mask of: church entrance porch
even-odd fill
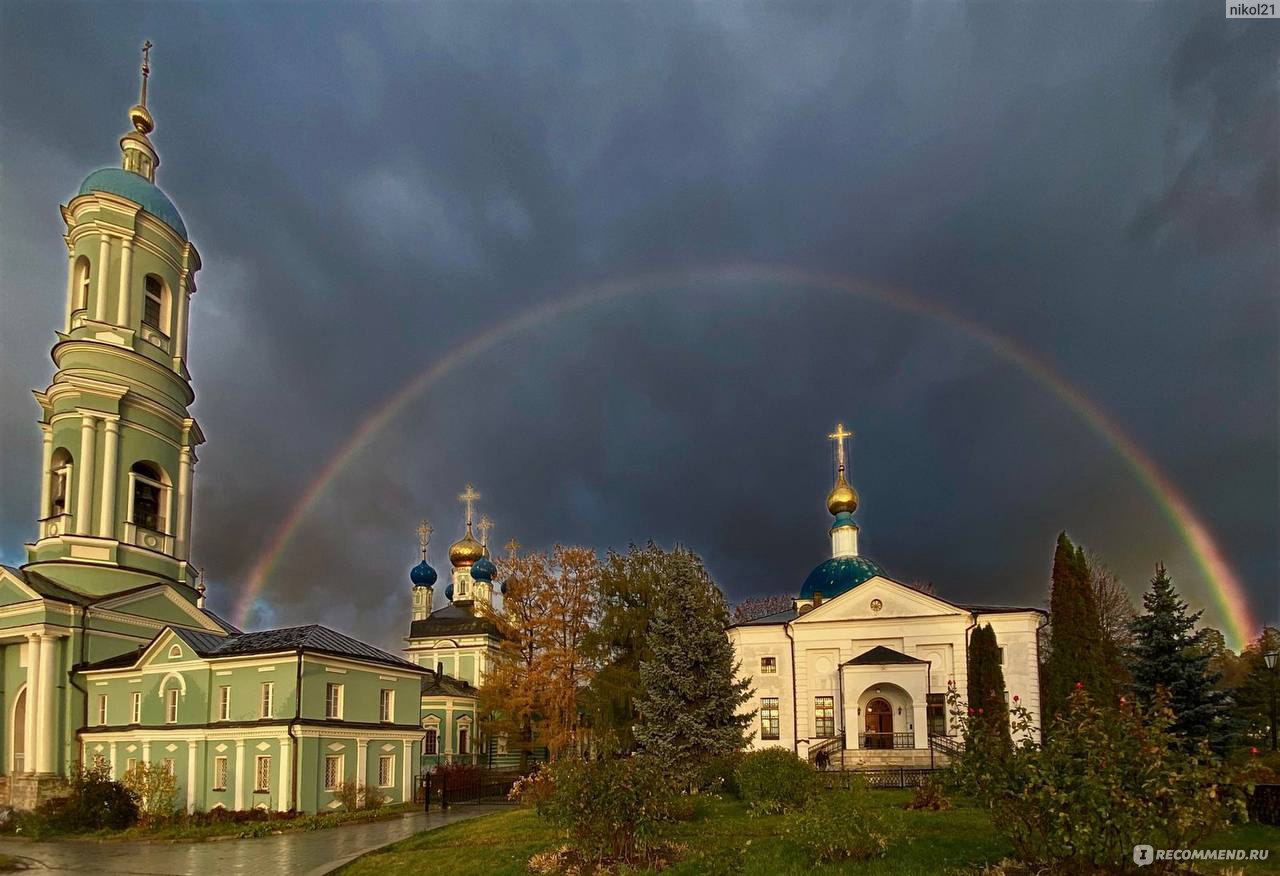
[[[841,686],[846,696],[843,705],[843,724],[847,730],[838,765],[844,768],[930,766],[932,761],[927,732],[927,707],[930,682],[928,663],[883,647],[877,647],[841,665]]]

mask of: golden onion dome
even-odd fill
[[[848,483],[841,471],[836,484],[830,493],[827,500],[827,507],[832,516],[844,512],[851,513],[855,511],[858,505],[858,494]]]
[[[153,118],[148,109],[144,106],[140,104],[133,107],[129,110],[129,119],[131,123],[139,133],[146,135],[153,131],[155,127]]]
[[[453,543],[449,550],[449,557],[452,564],[455,568],[466,567],[470,566],[485,555],[485,547],[473,537],[469,524],[466,533],[463,538]]]

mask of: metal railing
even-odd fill
[[[861,748],[871,750],[910,749],[915,748],[915,735],[911,732],[902,733],[886,732],[864,732],[861,737]]]
[[[844,741],[841,736],[835,736],[821,740],[808,748],[808,758],[809,762],[818,766],[823,769],[827,768],[833,757],[843,749]]]
[[[929,745],[935,752],[943,754],[949,757],[956,757],[963,753],[964,749],[964,743],[962,738],[935,734],[929,735]]]
[[[458,804],[509,803],[508,796],[514,783],[520,777],[518,772],[503,771],[499,772],[478,768],[464,768],[424,773],[419,776],[419,797],[426,811],[430,811],[433,803],[442,809]]]
[[[919,787],[935,770],[930,767],[879,767],[872,768],[844,769],[823,774],[823,780],[830,789],[849,789],[855,781],[854,777],[860,778],[868,787],[878,789],[902,789]]]

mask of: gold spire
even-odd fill
[[[422,560],[426,562],[429,540],[430,536],[434,530],[425,518],[420,523],[418,530]]]
[[[854,433],[845,430],[843,424],[838,421],[835,433],[828,434],[827,438],[836,442],[837,478],[834,486],[827,500],[827,506],[830,513],[834,515],[844,512],[851,513],[856,510],[858,503],[858,497],[856,492],[849,484],[846,479],[845,439],[852,437]]]
[[[154,45],[148,40],[143,43],[143,58],[141,68],[141,83],[139,103],[129,110],[129,118],[135,129],[144,136],[154,130],[154,120],[146,106],[148,81],[150,71],[149,62],[149,51]]]
[[[494,526],[493,521],[485,515],[482,515],[476,527],[480,532],[480,540],[487,552],[489,541],[489,534]]]
[[[463,538],[451,545],[449,553],[451,562],[455,568],[465,566],[469,566],[484,556],[485,548],[472,534],[472,521],[475,501],[481,498],[481,494],[477,492],[472,484],[468,483],[464,492],[458,495],[458,499],[463,502],[466,508],[465,520],[466,524],[466,531]]]
[[[514,537],[508,541],[504,547],[508,552],[508,556],[514,560],[521,545]]]

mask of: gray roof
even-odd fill
[[[451,603],[434,611],[425,619],[411,621],[410,637],[415,638],[446,637],[465,635],[487,634],[497,637],[501,635],[495,623]]]
[[[985,614],[992,613],[1036,612],[1043,614],[1048,614],[1044,608],[972,604],[952,603],[958,607],[972,612]]]
[[[458,679],[438,671],[430,671],[422,678],[420,693],[425,696],[447,696],[476,698],[477,694],[477,689],[464,680]]]
[[[790,608],[776,613],[733,624],[730,624],[730,628],[736,627],[758,625],[774,625],[788,623],[796,618],[797,614],[794,608]]]
[[[844,665],[879,665],[902,664],[925,664],[929,662],[905,654],[885,646],[876,646],[846,662]]]

